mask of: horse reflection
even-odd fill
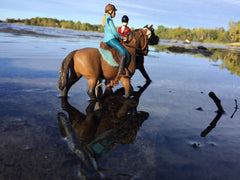
[[[84,164],[83,168],[87,178],[89,176],[100,176],[97,165],[97,159],[110,150],[118,144],[133,144],[138,131],[143,123],[149,116],[148,112],[137,111],[140,96],[148,86],[150,83],[146,83],[143,87],[140,87],[139,91],[133,93],[133,97],[128,99],[123,97],[124,89],[122,88],[112,93],[106,92],[99,101],[91,101],[87,108],[85,114],[81,112],[70,104],[67,98],[62,97],[62,109],[68,113],[68,117],[62,112],[58,113],[59,127],[62,136],[67,138],[71,148],[80,158]]]

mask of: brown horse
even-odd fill
[[[58,87],[61,92],[63,97],[67,96],[67,94],[72,85],[76,82],[83,76],[87,79],[88,83],[88,87],[87,92],[91,100],[96,100],[95,89],[98,80],[101,79],[114,80],[117,75],[119,67],[114,67],[108,64],[103,58],[97,48],[86,48],[78,50],[73,51],[62,61],[59,77],[58,83]],[[130,79],[133,75],[135,71],[136,61],[136,56],[137,52],[142,54],[147,55],[148,51],[148,45],[151,44],[158,43],[159,38],[156,36],[152,27],[145,26],[144,28],[140,28],[133,31],[128,34],[128,42],[122,45],[127,49],[131,56],[131,59],[128,66],[130,77],[120,77],[120,80],[125,90],[125,97],[129,97],[131,92],[132,92],[132,88],[130,83]],[[70,75],[68,74],[70,70]]]

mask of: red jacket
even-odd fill
[[[126,35],[132,30],[128,27],[125,28],[123,34],[121,30],[122,26],[118,28],[118,31],[121,36],[125,37],[125,35]]]

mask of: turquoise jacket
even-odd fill
[[[105,43],[109,41],[110,40],[115,39],[113,38],[118,38],[122,39],[122,37],[117,31],[112,19],[109,15],[106,15],[106,20],[104,28],[104,41]]]

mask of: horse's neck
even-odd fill
[[[137,49],[141,49],[139,47],[141,39],[140,36],[142,35],[138,35],[142,32],[138,29],[137,29],[133,31],[132,32],[132,38],[130,39],[132,39],[129,43],[128,45],[132,47],[136,47],[134,48],[136,52]]]
[[[135,67],[136,52],[137,52],[135,48],[132,48],[137,46],[135,44],[131,44],[132,47],[125,46],[125,47],[130,54],[131,56],[131,60],[129,65],[129,69],[131,67]]]
[[[125,46],[126,50],[132,55],[136,55],[136,49],[134,47],[136,46],[132,45],[134,46],[130,45],[132,46],[130,47],[126,45]]]
[[[137,43],[135,38],[133,37],[135,36],[133,33],[132,37],[133,36],[131,41],[126,44],[123,44],[126,49],[127,49],[130,54],[136,54],[137,47]]]

